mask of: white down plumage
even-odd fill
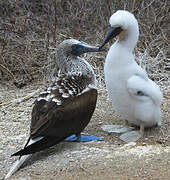
[[[127,11],[119,10],[111,16],[110,21],[111,29],[101,46],[102,47],[112,38],[116,36],[118,37],[117,41],[111,46],[106,57],[104,69],[106,85],[109,97],[112,102],[113,108],[127,120],[129,124],[136,125],[140,127],[140,131],[143,133],[145,127],[151,127],[157,125],[161,125],[161,113],[160,106],[163,96],[161,91],[157,84],[150,79],[144,69],[141,68],[135,61],[133,53],[134,48],[138,40],[139,32],[138,24],[136,19],[133,14],[132,14]]]

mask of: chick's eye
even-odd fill
[[[146,95],[141,91],[137,91],[137,95],[142,96]]]

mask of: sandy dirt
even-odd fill
[[[100,142],[77,143],[63,142],[55,146],[41,152],[34,154],[22,167],[17,173],[13,175],[10,179],[25,180],[45,180],[49,179],[66,180],[77,180],[82,179],[95,180],[134,179],[170,179],[170,94],[168,90],[164,90],[164,100],[162,104],[163,116],[163,124],[161,128],[153,128],[147,130],[143,139],[136,143],[131,143],[127,144],[121,141],[118,134],[106,133],[101,128],[102,125],[113,124],[124,124],[123,119],[115,113],[109,101],[105,90],[99,90],[99,94],[98,98],[97,107],[89,125],[85,129],[84,133],[88,135],[95,135],[104,139]],[[39,88],[43,88],[42,82],[37,82],[19,90],[11,86],[0,85],[0,179],[2,179],[9,169],[12,164],[17,158],[15,157],[10,157],[11,154],[22,148],[26,141],[29,133],[30,116],[34,100],[38,94],[37,89]],[[34,96],[33,98],[27,98],[27,95]],[[29,94],[35,92],[35,94]]]

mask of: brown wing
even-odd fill
[[[95,109],[97,98],[97,90],[89,88],[85,81],[83,77],[75,76],[71,77],[63,78],[59,80],[52,86],[39,96],[38,100],[36,100],[32,113],[32,119],[30,133],[30,138],[35,138],[41,136],[67,137],[73,134],[77,134],[81,132],[86,127],[90,120]]]

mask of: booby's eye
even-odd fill
[[[77,56],[79,55],[80,47],[79,49],[79,44],[73,44],[71,47],[71,54]]]
[[[76,44],[73,44],[71,47],[72,50],[76,49]]]
[[[137,91],[137,95],[140,96],[145,96],[145,94],[141,91]]]

